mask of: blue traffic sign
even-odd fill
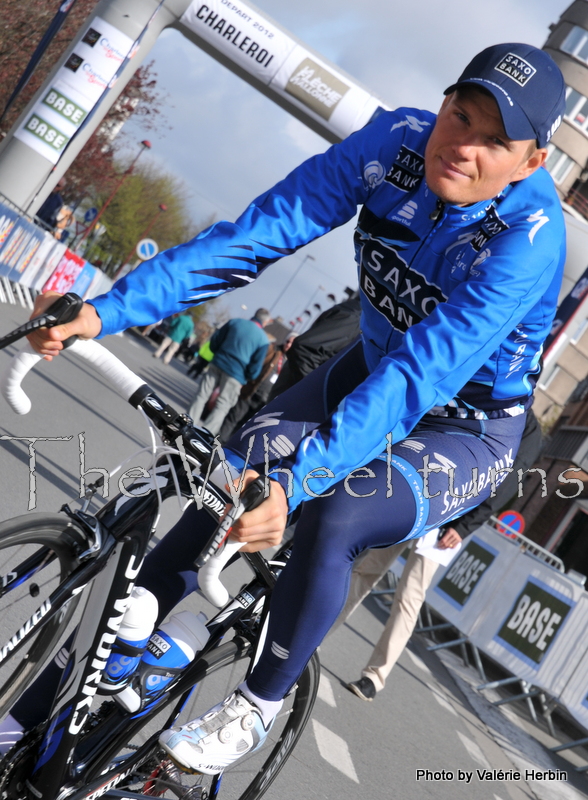
[[[98,212],[97,208],[93,207],[92,207],[85,212],[84,216],[84,220],[86,223],[90,223],[95,219],[98,214]]]
[[[143,260],[147,260],[155,256],[159,252],[159,248],[157,244],[153,239],[145,238],[138,243],[136,247],[136,254]]]

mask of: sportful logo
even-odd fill
[[[496,70],[506,75],[521,86],[525,86],[528,81],[535,75],[536,69],[528,62],[519,56],[509,52],[495,67]]]
[[[323,67],[307,57],[300,64],[289,79],[285,88],[286,92],[292,95],[309,107],[320,116],[328,120],[344,95],[348,92],[350,87]]]
[[[404,205],[398,214],[398,216],[402,217],[408,220],[412,220],[414,218],[415,214],[418,209],[418,204],[414,201],[411,200]]]

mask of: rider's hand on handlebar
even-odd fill
[[[100,318],[92,305],[85,302],[79,314],[72,322],[50,328],[41,328],[28,335],[28,339],[34,349],[49,361],[62,350],[62,342],[72,336],[76,335],[83,339],[92,339],[100,333],[102,325]],[[60,295],[54,291],[49,291],[37,297],[31,318],[41,315]]]
[[[288,509],[286,495],[281,485],[273,480],[269,480],[270,494],[258,507],[251,511],[243,514],[237,521],[233,527],[230,538],[248,543],[242,548],[242,552],[256,552],[263,549],[279,545],[282,539],[286,524]],[[244,480],[244,488],[259,475],[254,470],[246,470]]]

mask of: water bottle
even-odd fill
[[[174,615],[157,630],[152,635],[143,654],[132,686],[128,685],[124,690],[116,695],[115,699],[127,710],[134,714],[143,704],[162,692],[175,676],[194,659],[195,655],[203,648],[210,636],[205,624],[206,616],[201,612],[196,616],[187,610]]]
[[[137,669],[154,627],[158,612],[158,602],[156,597],[147,589],[140,587],[134,587],[125,613],[100,683],[98,691],[102,694],[116,694],[127,686],[133,674]]]

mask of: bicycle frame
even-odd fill
[[[171,682],[161,695],[131,717],[121,709],[85,736],[79,753],[76,749],[90,713],[90,708],[153,532],[159,512],[159,501],[179,492],[183,497],[190,498],[192,493],[183,458],[178,455],[168,455],[154,463],[152,479],[166,480],[157,492],[119,495],[111,500],[94,516],[64,507],[80,535],[80,545],[90,544],[80,558],[82,562],[49,599],[51,614],[47,613],[47,620],[70,602],[89,581],[93,582],[53,704],[45,733],[30,762],[32,768],[26,781],[27,794],[36,800],[58,800],[63,797],[91,800],[103,795],[131,797],[132,792],[117,793],[115,787],[146,758],[154,743],[153,737],[123,764],[103,773],[104,761],[113,757],[147,720],[175,701],[168,723],[176,717],[206,666],[206,657],[219,643],[225,633],[253,610],[275,582],[276,577],[261,554],[244,554],[257,576],[223,609],[208,623],[210,638],[205,648],[177,679]],[[190,420],[162,402],[145,386],[129,402],[141,408],[162,432],[164,442],[174,441],[181,436],[186,453],[202,465],[212,456],[213,441],[205,431],[192,427]],[[200,475],[193,475],[205,508],[218,521],[230,498]],[[235,648],[251,647],[247,639],[236,637]],[[38,568],[36,563],[28,566],[30,570]]]

